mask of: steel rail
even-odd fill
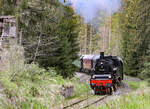
[[[86,108],[99,102],[103,100],[109,96],[110,95],[107,95],[103,97],[87,105],[81,108],[82,109],[82,108]]]
[[[85,99],[80,100],[67,106],[63,107],[63,109],[67,109],[68,108],[80,103],[88,99],[89,98],[85,98]]]
[[[91,100],[88,98],[84,98],[86,99],[83,99],[71,104],[64,107],[62,108],[65,109],[75,106],[73,105],[81,104],[79,103],[83,102],[87,100]],[[105,96],[100,98],[97,100],[93,102],[88,104],[88,105],[82,107],[82,108],[86,108],[94,104],[96,104],[96,103],[101,101],[108,97],[110,95],[105,95]]]

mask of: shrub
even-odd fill
[[[145,62],[144,67],[142,71],[139,75],[140,78],[142,79],[146,79],[150,78],[150,63],[146,63]]]
[[[12,107],[21,108],[22,105],[29,106],[28,104],[32,104],[34,106],[34,103],[36,103],[35,105],[43,103],[42,104],[42,106],[52,106],[55,100],[56,101],[63,101],[60,99],[63,99],[59,93],[59,89],[61,85],[56,82],[56,83],[54,82],[60,79],[63,80],[61,76],[57,76],[56,78],[56,70],[55,72],[54,68],[50,68],[47,70],[44,69],[39,67],[39,65],[34,63],[30,64],[26,64],[25,61],[23,53],[24,51],[22,47],[17,45],[13,45],[8,49],[3,50],[1,53],[1,62],[0,67],[2,72],[1,73],[1,80],[0,80],[4,89],[4,93],[6,94],[8,100],[11,100],[11,102],[8,106],[7,109],[9,106]],[[54,96],[57,95],[59,96]],[[56,90],[57,88],[57,92]]]
[[[47,69],[42,68],[37,64],[36,63],[26,64],[25,61],[23,53],[24,51],[22,47],[17,45],[14,45],[7,49],[1,52],[1,61],[0,68],[2,69],[0,82],[1,82],[4,89],[4,92],[6,96],[2,102],[0,98],[0,103],[2,103],[6,109],[20,108],[31,109],[29,108],[39,109],[39,107],[46,109],[51,107],[57,104],[61,104],[64,99],[64,98],[60,93],[60,92],[62,85],[71,84],[73,84],[75,88],[75,96],[78,96],[83,94],[91,89],[84,84],[80,84],[77,82],[77,78],[69,79],[63,79],[63,77],[59,75],[58,74],[55,69],[51,67],[46,70]]]

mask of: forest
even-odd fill
[[[18,27],[18,41],[9,48],[9,52],[6,50],[2,50],[0,54],[1,59],[0,62],[0,72],[1,78],[0,83],[0,87],[3,87],[6,94],[4,97],[0,97],[0,101],[3,105],[2,109],[6,108],[15,109],[30,109],[31,104],[33,104],[32,109],[48,109],[48,106],[55,105],[51,101],[60,101],[64,98],[58,97],[54,97],[52,96],[59,94],[52,89],[58,88],[61,85],[71,81],[75,86],[79,88],[74,76],[74,72],[79,71],[79,68],[72,63],[80,58],[81,55],[88,54],[99,54],[100,50],[105,50],[106,54],[115,56],[119,56],[123,59],[124,65],[124,74],[130,76],[139,78],[142,80],[148,80],[150,83],[150,0],[118,0],[120,4],[117,6],[117,1],[102,8],[95,7],[94,1],[84,0],[86,1],[79,3],[82,5],[76,4],[76,0],[5,0],[0,0],[0,16],[16,16]],[[90,7],[88,8],[81,3],[85,2],[94,4],[94,7]],[[52,83],[59,85],[55,85],[47,86]],[[112,6],[108,6],[116,4],[115,8]],[[52,92],[56,94],[47,95]],[[83,85],[82,87],[87,87]]]

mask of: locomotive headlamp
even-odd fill
[[[94,80],[95,76],[95,75],[93,75],[92,77]]]
[[[118,70],[116,69],[118,68],[113,68],[114,71]]]
[[[109,75],[108,78],[111,78],[111,75]]]

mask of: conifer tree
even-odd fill
[[[64,16],[61,21],[59,33],[59,42],[58,47],[59,47],[56,53],[57,53],[57,58],[55,58],[59,61],[57,62],[58,70],[59,68],[61,73],[62,71],[63,76],[68,77],[68,76],[72,76],[76,68],[75,67],[73,64],[73,63],[78,57],[79,48],[78,45],[78,32],[79,34],[78,29],[78,16],[76,15],[75,14],[73,9],[68,6],[64,6],[64,12],[65,10]]]
[[[124,0],[124,3],[123,12],[121,16],[121,18],[122,24],[120,24],[122,31],[122,54],[125,64],[125,72],[128,74],[135,76],[140,75],[144,66],[143,66],[145,62],[144,59],[145,56],[146,58],[146,52],[148,49],[149,42],[150,38],[149,33],[150,35],[149,27],[148,25],[150,21],[149,18],[149,9],[148,7],[150,6],[149,3],[150,1],[135,0],[127,1]]]
[[[4,13],[6,15],[16,15],[18,20],[19,25],[19,29],[22,33],[22,39],[21,43],[24,47],[25,49],[25,53],[26,61],[30,63],[33,62],[37,62],[42,66],[47,68],[48,67],[54,67],[58,69],[58,73],[65,77],[72,76],[75,68],[72,63],[78,58],[78,50],[79,52],[78,45],[78,17],[79,16],[75,15],[74,11],[71,7],[67,6],[62,6],[64,5],[59,2],[59,0],[40,0],[36,1],[32,0],[30,1],[23,0],[18,4],[17,9],[13,10],[10,10],[4,9],[8,6],[12,7],[16,7],[15,0],[9,1],[11,0],[6,0],[4,5],[0,8],[3,9],[0,13]],[[1,6],[5,2],[0,2]]]

